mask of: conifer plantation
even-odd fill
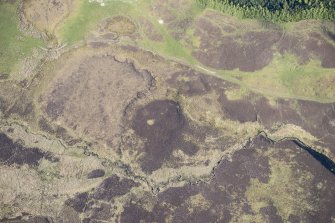
[[[265,20],[275,22],[289,22],[302,20],[307,19],[314,19],[335,20],[335,0],[196,0],[201,6],[213,8],[233,15],[242,18],[253,18]]]

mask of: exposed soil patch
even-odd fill
[[[7,137],[4,133],[0,133],[0,163],[2,163],[9,166],[14,164],[18,165],[22,165],[27,164],[30,166],[36,166],[38,165],[40,160],[44,158],[53,162],[57,161],[57,158],[54,158],[50,153],[44,152],[37,148],[26,148],[24,147],[20,144]]]

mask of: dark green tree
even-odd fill
[[[335,0],[196,0],[201,6],[206,7],[210,7],[237,16],[244,18],[252,18],[265,20],[275,22],[283,22],[296,21],[304,19],[320,19],[335,20]]]

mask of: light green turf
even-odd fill
[[[163,42],[157,42],[150,40],[147,38],[145,38],[139,42],[141,47],[146,48],[159,53],[165,56],[169,57],[174,58],[188,62],[190,64],[194,64],[196,63],[194,58],[193,58],[191,54],[191,50],[186,47],[179,41],[178,41],[170,34],[165,26],[160,24],[155,20],[151,19],[156,28],[159,32],[164,38]]]
[[[105,18],[115,15],[121,14],[126,15],[134,8],[134,3],[130,1],[110,1],[105,4],[105,6],[101,6],[99,3],[93,2],[91,3],[87,0],[80,2],[79,8],[69,17],[65,23],[57,32],[58,36],[62,42],[66,42],[71,44],[84,39],[90,30],[96,29],[99,22]]]
[[[159,24],[158,19],[152,15],[151,8],[151,0],[127,1],[122,1],[112,0],[106,2],[105,6],[102,6],[98,3],[86,1],[81,2],[79,8],[65,22],[63,26],[58,29],[57,34],[58,38],[63,42],[73,44],[84,39],[90,31],[98,29],[98,23],[107,18],[118,15],[125,15],[130,17],[135,20],[140,17],[144,17],[152,22],[161,35],[164,37],[164,42],[161,43],[150,40],[143,35],[143,39],[138,43],[141,47],[146,48],[159,53],[165,56],[181,59],[193,64],[195,59],[191,55],[191,51],[184,46],[181,42],[176,40],[168,31],[165,24]],[[194,4],[190,9],[188,16],[193,17],[202,11]]]
[[[0,73],[6,73],[8,74],[15,70],[17,65],[20,60],[30,55],[31,55],[33,48],[44,45],[41,40],[26,36],[21,33],[18,28],[18,18],[16,10],[17,10],[17,4],[0,3]]]
[[[322,68],[319,61],[312,61],[305,65],[299,65],[297,58],[292,55],[281,56],[277,55],[269,65],[262,69],[262,70],[250,73],[244,73],[236,71],[230,72],[231,75],[235,77],[241,78],[241,82],[247,86],[261,93],[272,96],[293,98],[308,99],[318,101],[333,101],[335,98],[335,85],[333,84],[335,81],[335,69],[328,69]]]
[[[161,42],[156,42],[149,39],[145,38],[145,34],[141,35],[144,37],[139,43],[140,47],[141,47],[157,52],[162,55],[171,58],[183,61],[191,65],[198,64],[192,55],[192,50],[187,47],[185,43],[181,40],[176,40],[172,35],[171,31],[181,31],[176,28],[168,28],[166,24],[159,24],[158,20],[161,19],[154,16],[150,11],[150,1],[144,1],[147,3],[141,7],[141,12],[147,11],[145,18],[149,20],[154,26],[156,30],[163,36],[164,40]],[[196,3],[189,3],[187,13],[183,12],[178,12],[178,9],[171,8],[165,7],[169,10],[175,15],[176,20],[180,21],[184,19],[190,18],[191,19],[195,17],[200,14],[204,10],[197,7]],[[144,15],[136,11],[132,16],[136,18],[138,14],[139,15]],[[190,30],[186,30],[184,34],[188,35],[193,32]],[[192,40],[193,41],[192,37],[189,36]]]

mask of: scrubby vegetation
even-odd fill
[[[335,0],[250,0],[195,0],[203,7],[207,7],[216,9],[233,15],[242,18],[253,18],[266,20],[274,22],[286,22],[297,21],[305,19],[314,19],[335,20]]]

